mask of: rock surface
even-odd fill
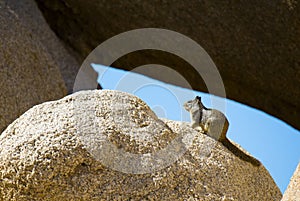
[[[123,92],[104,90],[94,90],[75,93],[57,101],[47,102],[36,106],[29,110],[11,124],[0,136],[0,196],[2,200],[133,200],[267,200],[280,200],[281,196],[280,191],[267,171],[262,165],[258,167],[239,159],[219,143],[212,139],[191,129],[188,123],[158,119],[152,111],[143,101],[132,95]],[[170,158],[171,164],[165,163]]]
[[[199,43],[208,53],[216,64],[224,81],[226,92],[229,98],[264,111],[286,122],[296,128],[300,129],[299,119],[300,109],[300,90],[295,90],[295,86],[300,86],[300,65],[299,61],[300,55],[300,3],[293,0],[255,1],[222,1],[216,0],[166,1],[155,0],[151,1],[119,1],[118,3],[107,0],[102,1],[94,0],[36,0],[53,30],[66,42],[78,52],[83,59],[99,44],[113,36],[122,32],[140,28],[151,27],[169,29],[184,34]],[[184,75],[194,89],[202,91],[207,91],[206,87],[202,80],[187,63],[172,55],[161,52],[144,51],[133,53],[120,58],[113,66],[129,70],[136,66],[154,63],[169,66]],[[180,85],[176,79],[166,79],[165,81]],[[160,78],[158,71],[153,77]]]
[[[10,123],[20,115],[34,105],[49,100],[58,99],[66,95],[66,88],[63,80],[61,74],[65,77],[72,77],[69,73],[76,75],[75,69],[79,66],[77,62],[67,51],[45,21],[35,2],[31,0],[17,1],[19,0],[0,0],[0,88],[0,133]],[[72,85],[66,81],[66,86]]]
[[[50,28],[36,4],[34,0],[27,0],[23,1],[11,0],[10,1],[4,0],[11,10],[16,13],[20,17],[17,19],[21,25],[29,32],[33,40],[38,46],[42,46],[43,50],[49,55],[57,67],[59,69],[66,86],[69,93],[72,92],[73,83],[79,68],[79,63],[75,58],[76,54],[73,50],[64,45],[60,40]],[[13,30],[17,31],[16,27],[12,27],[12,32]],[[5,23],[10,23],[9,21]],[[15,38],[16,40],[19,38]]]
[[[287,189],[284,194],[282,200],[283,201],[294,201],[299,200],[300,196],[300,163],[299,163],[297,168],[294,174],[291,179]]]

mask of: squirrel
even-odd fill
[[[214,109],[206,108],[201,101],[201,97],[197,96],[194,100],[187,101],[183,106],[190,113],[191,121],[191,127],[207,135],[220,142],[229,150],[239,158],[256,166],[260,166],[261,162],[253,157],[248,155],[241,150],[233,144],[231,142],[226,136],[227,131],[229,126],[229,122],[225,115],[221,111]]]

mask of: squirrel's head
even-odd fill
[[[191,111],[192,109],[199,110],[200,108],[201,105],[202,107],[201,98],[202,97],[196,96],[195,99],[188,101],[183,105],[184,107],[187,111]]]

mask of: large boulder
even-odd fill
[[[221,144],[211,138],[192,129],[188,123],[159,119],[147,105],[137,97],[123,92],[104,90],[78,92],[56,101],[48,102],[38,105],[29,110],[7,127],[0,137],[0,196],[2,200],[141,200],[145,199],[156,200],[281,200],[281,193],[266,169],[262,165],[255,166],[238,158]]]
[[[300,196],[300,163],[299,163],[294,174],[291,179],[289,184],[283,196],[282,201],[292,201],[299,200]]]
[[[1,0],[0,3],[0,88],[0,133],[10,123],[24,112],[34,105],[45,101],[58,99],[67,94],[66,87],[72,88],[73,84],[68,82],[66,77],[72,77],[68,74],[73,74],[74,80],[76,75],[76,71],[79,67],[78,63],[68,52],[45,21],[35,2],[31,0],[17,1],[19,0]]]
[[[36,0],[52,29],[67,43],[84,58],[99,44],[113,36],[122,32],[145,27],[164,28],[179,32],[191,38],[200,44],[209,54],[218,67],[224,82],[228,99],[229,98],[264,111],[279,118],[300,130],[299,118],[300,110],[300,91],[294,88],[300,85],[300,65],[299,61],[300,55],[300,34],[299,30],[300,24],[300,4],[293,0],[241,1],[200,0],[180,1],[162,1],[158,0],[148,1],[115,1],[104,0],[100,2],[96,0]],[[114,63],[115,67],[129,70],[139,65],[154,63],[167,65],[184,75],[194,89],[202,91],[208,91],[200,76],[187,64],[174,55],[149,50],[136,52],[124,56]],[[172,80],[168,75],[165,80],[174,84],[182,85],[176,78]],[[162,79],[158,71],[153,77]]]

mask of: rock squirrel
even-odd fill
[[[184,103],[184,108],[190,113],[191,119],[191,127],[207,135],[220,142],[229,150],[241,159],[250,163],[256,166],[260,165],[259,161],[251,156],[248,155],[233,144],[231,142],[226,136],[227,131],[229,126],[229,122],[225,115],[222,112],[215,109],[206,108],[201,101],[201,97],[197,96],[194,100],[191,100]]]

